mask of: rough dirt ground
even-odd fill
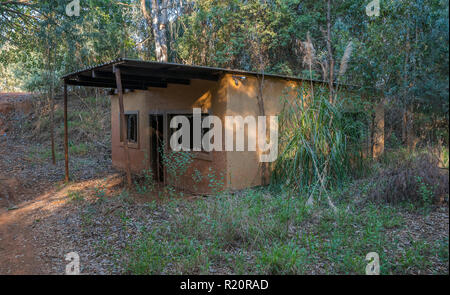
[[[69,190],[76,190],[84,185],[92,189],[96,182],[113,173],[109,157],[96,153],[91,153],[91,157],[80,159],[75,157],[71,158],[71,172],[74,182],[63,186],[64,164],[60,159],[54,166],[47,160],[36,156],[36,151],[41,151],[49,148],[24,135],[22,125],[34,114],[28,115],[23,114],[30,112],[32,95],[24,93],[0,93],[0,100],[0,270],[0,274],[63,274],[65,265],[64,256],[64,249],[69,249],[66,236],[62,236],[61,229],[70,228],[65,226],[54,227],[53,221],[64,226],[64,216],[72,214],[70,199],[67,196]],[[57,255],[48,249],[62,249]],[[58,261],[55,265],[54,259]]]
[[[50,150],[48,140],[36,139],[28,123],[34,121],[40,111],[28,108],[36,106],[31,103],[32,95],[22,93],[12,94],[0,93],[1,110],[0,117],[0,274],[65,274],[65,254],[75,251],[80,255],[82,274],[91,274],[122,273],[117,267],[115,255],[152,223],[153,216],[164,215],[154,208],[151,212],[146,209],[145,202],[157,196],[133,196],[121,195],[123,177],[111,167],[110,151],[102,147],[89,151],[88,155],[78,157],[71,154],[70,161],[71,182],[64,185],[64,161],[57,158],[57,165],[52,165],[49,159],[42,156],[41,152]],[[62,153],[61,139],[57,138],[57,152]]]
[[[123,176],[111,168],[110,160],[100,160],[104,157],[85,159],[72,158],[72,162],[82,162],[77,166],[71,164],[73,181],[65,185],[61,180],[64,175],[64,163],[60,160],[55,167],[47,162],[40,162],[36,165],[30,165],[25,145],[19,145],[13,140],[0,143],[0,171],[19,180],[20,185],[16,192],[15,201],[8,201],[3,196],[0,200],[0,274],[64,274],[66,263],[64,255],[75,250],[80,256],[82,274],[119,274],[123,273],[119,263],[123,257],[117,257],[127,245],[151,227],[152,223],[168,217],[162,204],[148,208],[148,201],[158,199],[158,195],[120,194],[123,190]],[[193,196],[184,195],[185,199]]]
[[[64,160],[57,160],[56,165],[52,165],[49,159],[44,159],[35,152],[49,149],[49,144],[37,142],[16,127],[33,115],[24,115],[20,112],[11,114],[6,117],[0,114],[5,132],[0,138],[0,274],[65,274],[65,254],[74,251],[80,255],[81,274],[114,274],[123,273],[116,262],[121,259],[116,255],[151,225],[154,219],[166,218],[163,206],[149,210],[146,206],[146,202],[154,198],[159,198],[157,194],[146,196],[135,194],[131,196],[119,194],[123,191],[123,176],[112,168],[109,152],[101,149],[89,152],[87,156],[79,157],[71,155],[70,160],[71,183],[63,184],[64,172]],[[62,152],[62,146],[57,144],[57,151]]]
[[[64,162],[59,162],[54,166],[47,162],[33,163],[34,159],[29,159],[26,144],[10,140],[0,142],[0,170],[2,174],[15,179],[19,182],[18,187],[13,189],[14,198],[0,194],[0,274],[37,274],[62,273],[54,269],[50,256],[46,255],[49,248],[67,246],[57,230],[62,230],[48,225],[52,221],[65,222],[65,215],[72,213],[70,209],[70,200],[67,196],[68,191],[87,187],[91,188],[95,186],[96,181],[103,180],[102,176],[106,176],[112,173],[109,169],[109,163],[105,162],[100,165],[96,162],[88,161],[73,171],[76,181],[65,186],[60,181],[64,174]],[[63,263],[64,255],[57,258]],[[86,175],[87,170],[91,171],[92,175]],[[45,233],[40,231],[46,226]],[[81,177],[76,174],[81,173]]]

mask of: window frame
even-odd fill
[[[140,143],[140,126],[139,121],[140,123],[139,116],[139,111],[125,111],[124,113],[126,121],[126,132],[128,136],[128,122],[127,115],[136,115],[136,142],[127,140],[127,146],[131,148],[134,148],[139,149]],[[120,116],[120,111],[119,114],[119,137],[121,146],[123,146],[124,142],[121,131],[122,123]]]
[[[165,115],[167,124],[166,126],[167,128],[165,134],[166,132],[166,142],[170,141],[171,132],[170,132],[172,128],[170,128],[170,118],[179,115],[193,115],[192,110],[169,110],[171,111],[166,111],[164,115]],[[189,152],[194,154],[194,159],[198,159],[208,161],[213,161],[212,152],[205,151],[201,150],[203,151],[191,151]],[[205,115],[210,116],[212,115],[212,114],[210,110],[202,110],[201,116]],[[170,149],[170,145],[167,145],[167,149]]]

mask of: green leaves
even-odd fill
[[[345,98],[340,98],[335,106],[329,103],[327,91],[318,87],[314,89],[315,97],[310,97],[308,89],[299,88],[297,97],[291,97],[285,98],[285,107],[280,118],[280,154],[275,165],[275,182],[288,183],[290,187],[298,190],[309,189],[328,184],[335,184],[347,179],[350,174],[355,172],[355,163],[359,163],[360,152],[358,151],[362,148],[359,131],[364,130],[360,125],[365,119],[363,115],[360,119],[353,116],[345,116],[345,107],[347,103]],[[352,111],[357,113],[358,109]]]
[[[445,117],[448,106],[449,39],[448,2],[444,0],[422,0],[408,1],[382,0],[380,17],[369,18],[365,13],[366,0],[333,1],[331,14],[332,30],[332,45],[335,59],[340,61],[350,40],[354,46],[347,70],[339,82],[360,86],[362,90],[377,88],[400,105],[412,105],[427,113],[433,112]],[[65,14],[66,0],[33,1],[33,5],[0,4],[0,72],[2,89],[23,88],[28,90],[41,91],[48,86],[48,47],[51,53],[50,64],[53,77],[91,65],[101,63],[122,56],[151,60],[155,59],[152,31],[144,19],[137,0],[99,0],[81,1],[81,12],[79,17],[70,17]],[[326,2],[313,0],[233,1],[200,0],[183,2],[182,8],[177,1],[170,9],[173,13],[168,27],[169,61],[182,63],[261,71],[309,78],[309,67],[302,62],[304,56],[299,47],[300,42],[305,40],[308,31],[319,59],[325,61],[326,57],[324,30],[326,26]],[[314,79],[324,79],[321,66],[315,64],[312,69]],[[340,64],[336,63],[336,74]]]

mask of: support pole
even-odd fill
[[[67,85],[68,84],[64,83],[64,142],[65,162],[65,182],[69,182],[69,165],[68,146],[68,133],[67,106],[68,102]]]
[[[123,142],[124,151],[125,155],[126,163],[127,183],[129,189],[132,185],[131,173],[130,158],[128,148],[128,143],[126,131],[126,123],[124,111],[123,97],[123,93],[120,68],[115,67],[114,70],[116,78],[116,82],[119,99],[119,103],[120,121],[121,121],[120,128],[120,132]]]

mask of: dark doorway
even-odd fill
[[[155,180],[160,182],[164,182],[164,168],[162,159],[164,155],[164,150],[163,146],[164,138],[164,116],[161,114],[151,114],[150,117],[150,154],[151,168],[154,175]]]

